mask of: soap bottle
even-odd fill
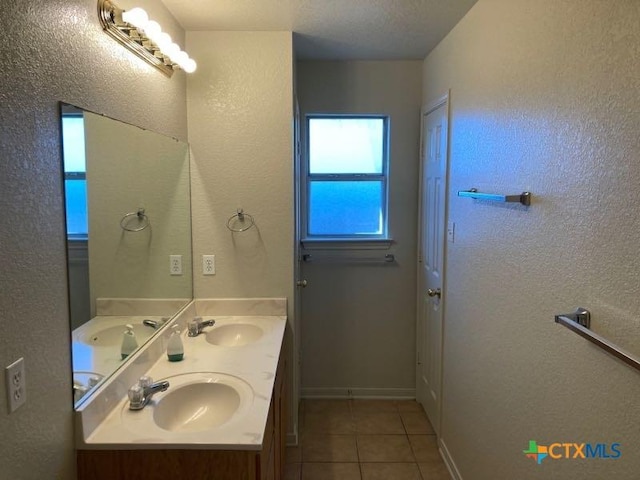
[[[138,344],[133,330],[133,326],[127,323],[126,328],[127,330],[124,332],[121,345],[121,359],[124,359],[132,353],[138,348]]]
[[[167,351],[168,360],[171,362],[176,362],[182,360],[184,356],[184,350],[182,341],[180,337],[180,331],[176,329],[178,329],[178,325],[174,325],[170,328],[172,328],[173,332],[170,337],[168,342]]]

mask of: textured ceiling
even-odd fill
[[[478,0],[162,0],[185,30],[246,31],[272,31],[285,30],[295,32],[295,47],[298,59],[423,59],[457,23]]]

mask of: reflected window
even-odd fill
[[[63,149],[64,161],[65,201],[67,235],[69,239],[83,240],[87,238],[88,234],[87,195],[86,168],[85,149],[84,122],[82,114],[64,114],[62,118]]]
[[[306,169],[306,198],[307,202],[306,235],[308,239],[319,238],[338,239],[387,238],[387,191],[388,157],[387,152],[388,118],[381,116],[332,116],[307,116],[308,150]]]

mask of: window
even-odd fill
[[[387,239],[387,232],[388,118],[381,116],[307,116],[308,154],[306,164],[306,240],[337,239]]]
[[[64,172],[67,231],[68,238],[78,240],[87,238],[88,232],[87,193],[84,129],[84,123],[82,115],[70,114],[64,114],[62,118]]]

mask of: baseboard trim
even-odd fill
[[[461,475],[447,447],[443,439],[439,437],[438,441],[440,454],[443,459],[446,466],[453,480],[463,480]]]
[[[301,398],[314,399],[347,399],[351,398],[364,399],[416,399],[416,393],[415,388],[364,388],[353,387],[349,388],[301,388]]]

